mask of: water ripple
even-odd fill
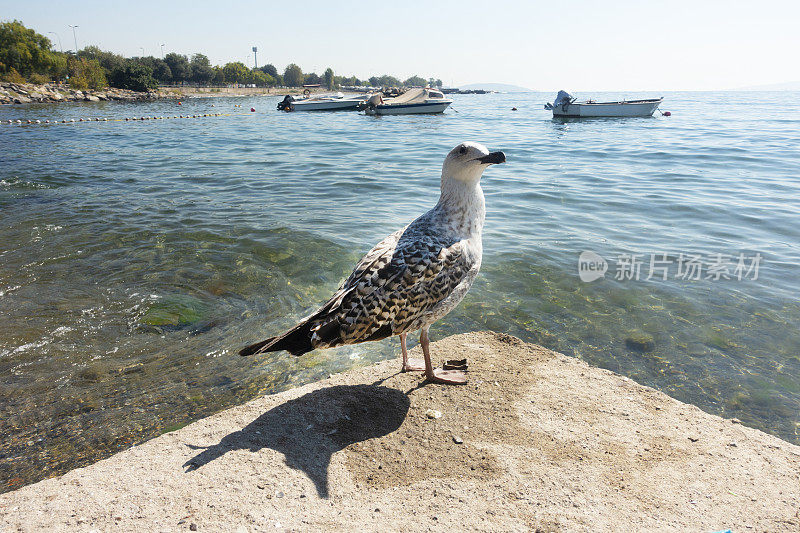
[[[483,272],[463,304],[436,327],[435,336],[483,328],[511,333],[622,373],[714,413],[730,417],[800,443],[799,275],[800,253],[800,104],[783,94],[781,110],[748,94],[672,93],[662,106],[674,116],[644,119],[554,120],[540,107],[552,94],[457,96],[453,111],[441,116],[368,117],[354,113],[286,114],[273,111],[278,97],[186,99],[181,109],[173,102],[40,105],[0,108],[0,119],[68,120],[96,116],[115,118],[222,112],[229,116],[180,120],[0,126],[0,322],[0,457],[0,479],[8,489],[86,463],[185,422],[257,396],[397,354],[395,340],[311,354],[299,359],[283,354],[245,360],[231,355],[243,344],[279,331],[323,302],[365,250],[435,202],[443,154],[467,138],[507,152],[508,164],[490,169],[483,182],[488,207]],[[586,284],[577,279],[577,257],[589,249],[613,262],[620,253],[677,255],[761,253],[765,259],[757,281],[656,279],[633,281],[615,280],[613,268],[602,281]],[[647,353],[631,350],[625,339],[632,333],[650,335],[656,347]]]

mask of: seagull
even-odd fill
[[[286,332],[243,348],[238,354],[244,356],[284,350],[298,357],[312,350],[379,340],[396,335],[400,336],[403,362],[402,371],[424,371],[428,381],[447,384],[462,384],[467,382],[465,373],[460,370],[434,369],[431,361],[428,332],[431,325],[454,309],[466,295],[479,272],[482,258],[482,233],[485,215],[485,200],[480,184],[481,175],[489,165],[502,163],[506,160],[504,152],[491,152],[483,145],[465,141],[449,152],[443,164],[441,178],[441,196],[434,207],[405,227],[391,234],[369,251],[355,267],[353,271],[326,303]],[[406,336],[419,329],[424,361],[408,359]]]

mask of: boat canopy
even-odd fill
[[[420,88],[414,88],[416,89],[411,89],[401,95],[394,98],[384,100],[383,104],[409,104],[425,102],[430,97],[428,89]]]

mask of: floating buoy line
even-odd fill
[[[90,122],[135,122],[153,120],[184,119],[197,118],[207,118],[229,116],[247,116],[250,114],[238,113],[206,113],[202,114],[179,115],[169,116],[148,116],[115,118],[108,118],[94,117],[73,119],[51,120],[30,120],[32,119],[23,120],[19,119],[15,120],[11,119],[0,121],[0,124],[13,125],[56,124],[72,124]],[[251,112],[256,111],[252,108]]]

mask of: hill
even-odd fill
[[[800,81],[793,82],[787,82],[752,86],[740,87],[732,90],[741,91],[800,91]]]
[[[535,92],[531,89],[510,84],[494,83],[474,83],[476,84],[463,85],[458,88],[461,90],[473,90],[480,89],[501,92]]]

